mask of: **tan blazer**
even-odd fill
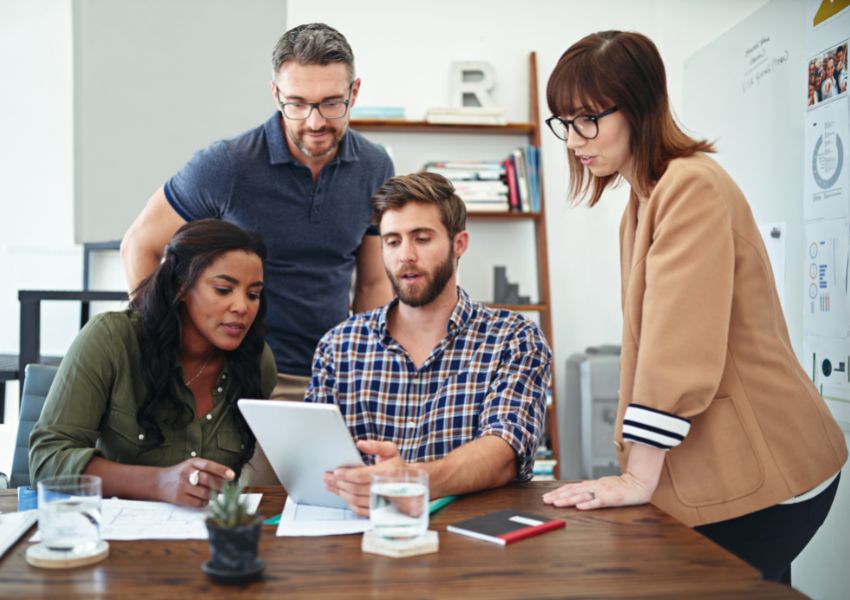
[[[703,154],[672,161],[638,214],[639,201],[633,193],[623,216],[620,229],[622,282],[623,328],[619,406],[614,436],[621,467],[626,468],[630,440],[645,437],[654,445],[670,447],[652,503],[690,526],[721,521],[766,508],[810,490],[840,470],[848,455],[844,436],[792,350],[767,254],[749,207],[740,189],[717,163]]]

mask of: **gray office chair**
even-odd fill
[[[40,414],[58,367],[39,364],[30,364],[26,366],[24,385],[21,393],[20,414],[11,473],[9,481],[10,487],[30,485],[29,464],[29,435]]]

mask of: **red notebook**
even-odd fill
[[[511,509],[491,513],[447,526],[448,531],[503,545],[565,527],[566,521],[558,519],[552,519]]]

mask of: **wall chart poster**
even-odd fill
[[[846,337],[850,332],[850,302],[848,302],[848,275],[850,271],[850,226],[847,219],[810,222],[806,227],[806,253],[804,265],[806,292],[804,303],[804,334],[837,337]]]
[[[844,94],[829,102],[816,105],[806,111],[804,183],[805,203],[804,209],[806,220],[843,217],[847,216],[850,196],[850,169],[848,163],[848,156],[850,139],[848,123],[848,95]]]
[[[804,365],[819,391],[824,398],[850,401],[850,356],[848,352],[846,340],[839,338],[833,338],[806,336],[803,340],[803,353],[808,359],[808,364]]]
[[[850,277],[850,93],[848,87],[848,57],[850,26],[850,0],[808,0],[807,14],[811,19],[806,29],[806,57],[807,96],[802,110],[804,122],[803,193],[803,211],[806,224],[803,264],[803,365],[836,418],[850,433],[850,300],[848,292]]]

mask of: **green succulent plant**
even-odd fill
[[[219,527],[231,528],[252,523],[256,518],[255,514],[248,511],[247,500],[242,499],[243,487],[236,482],[225,482],[220,492],[212,490],[209,503],[206,511],[208,520]]]

